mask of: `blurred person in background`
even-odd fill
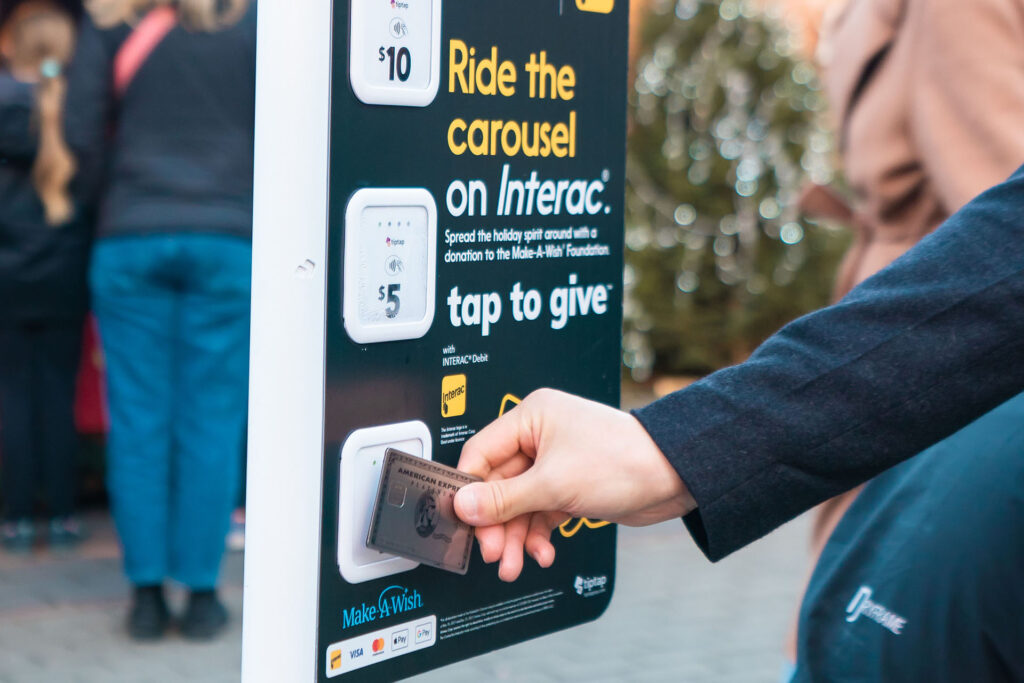
[[[3,458],[1,475],[6,512],[1,541],[11,551],[29,551],[36,537],[34,519],[37,485],[42,484],[49,521],[46,535],[51,546],[72,546],[82,539],[82,526],[74,515],[78,445],[73,413],[76,374],[80,359],[83,324],[88,305],[86,278],[91,232],[85,211],[74,202],[69,186],[76,163],[65,141],[62,123],[66,85],[64,70],[74,48],[75,24],[70,7],[44,0],[6,4],[0,16],[0,320],[0,452]]]
[[[1024,0],[837,0],[830,7],[823,26],[818,53],[852,199],[848,201],[828,188],[815,187],[804,194],[803,204],[808,213],[845,222],[855,228],[855,241],[839,268],[834,299],[838,301],[854,287],[884,268],[981,192],[1005,180],[1024,160]],[[995,410],[988,426],[957,434],[920,456],[919,465],[931,460],[943,472],[966,458],[993,459],[1005,448],[1024,450],[1022,435],[1007,433],[1005,426],[1024,421],[1024,394]],[[861,489],[855,489],[820,506],[812,533],[812,564],[816,564],[820,554]],[[795,662],[797,635],[794,630],[785,646],[788,658]],[[883,486],[896,486],[891,476],[889,483],[877,485],[872,497],[879,498]]]
[[[134,590],[126,627],[134,639],[154,639],[163,636],[172,622],[162,586],[169,577],[189,589],[187,605],[178,625],[185,638],[210,639],[222,631],[229,617],[216,592],[230,514],[236,500],[247,397],[256,21],[255,5],[247,0],[91,0],[69,76],[69,135],[85,175],[104,173],[89,281],[106,361],[109,401],[108,484],[114,518],[123,545],[125,570]]]

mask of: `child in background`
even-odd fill
[[[49,520],[48,539],[52,546],[74,545],[82,538],[82,527],[74,515],[77,443],[73,414],[75,381],[81,350],[81,337],[88,301],[86,277],[90,240],[89,227],[73,201],[68,187],[76,165],[63,136],[63,109],[66,86],[63,70],[73,51],[75,21],[69,12],[55,3],[31,0],[7,8],[0,30],[0,295],[0,478],[6,513],[0,539],[10,551],[30,551],[36,536],[34,520],[37,486],[42,485]]]

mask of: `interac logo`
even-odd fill
[[[457,417],[463,415],[466,411],[467,378],[465,374],[452,375],[445,376],[442,381],[442,415],[446,418]]]
[[[611,12],[614,7],[614,0],[576,0],[576,5],[579,10],[587,12],[602,13],[606,14]]]

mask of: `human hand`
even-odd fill
[[[485,482],[466,485],[455,496],[455,511],[463,521],[474,526],[484,562],[500,561],[499,578],[513,582],[523,569],[523,549],[543,567],[551,566],[556,551],[550,540],[552,529],[570,517],[589,517],[637,527],[679,517],[697,507],[685,485],[641,424],[629,413],[548,388],[532,393],[520,404],[464,443],[458,469],[485,478]]]

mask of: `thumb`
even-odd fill
[[[473,526],[488,526],[506,522],[525,513],[555,509],[556,507],[532,469],[516,477],[469,484],[460,489],[456,494],[454,501],[455,510],[460,519]]]

